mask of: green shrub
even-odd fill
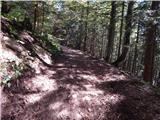
[[[51,54],[59,54],[60,50],[60,46],[57,39],[55,38],[50,34],[45,34],[39,37],[41,38],[43,44],[48,50]]]
[[[11,20],[15,20],[19,22],[19,21],[23,21],[25,16],[25,10],[23,9],[19,6],[15,6],[8,14],[3,14],[5,17]]]
[[[25,67],[25,64],[21,63],[17,63],[14,61],[8,61],[10,62],[5,62],[2,64],[1,64],[0,68],[1,66],[1,71],[0,72],[2,73],[1,77],[2,75],[1,79],[2,77],[1,84],[2,85],[9,87],[11,86],[11,84],[12,80],[16,80],[14,79],[19,80],[17,78],[21,76],[23,71]]]

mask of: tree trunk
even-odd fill
[[[132,67],[132,58],[133,60],[132,55],[133,57],[132,52],[130,52],[128,56],[127,65],[127,69],[126,67],[127,71],[131,71]]]
[[[87,1],[87,4],[86,15],[85,28],[85,36],[84,41],[83,50],[86,51],[86,44],[88,36],[88,21],[89,7],[89,1]]]
[[[42,28],[41,29],[43,30],[41,30],[43,34],[44,30],[44,26],[45,16],[45,2],[42,1],[43,10],[42,17]]]
[[[146,81],[152,83],[154,63],[155,52],[156,42],[156,29],[157,25],[155,24],[153,20],[152,20],[148,22],[148,25],[146,31],[146,41],[145,45],[146,45],[145,51],[144,62],[144,70],[143,77],[144,81]],[[159,6],[160,2],[158,1],[153,1],[151,6],[151,10],[157,10]],[[153,16],[151,17],[155,17],[157,16]]]
[[[126,19],[126,24],[125,28],[124,41],[123,45],[122,54],[118,57],[116,61],[112,63],[113,65],[118,66],[126,60],[126,57],[128,53],[129,49],[130,42],[130,38],[132,26],[132,18],[133,16],[132,15],[133,11],[134,1],[130,1],[128,4],[128,7]]]
[[[106,57],[105,58],[106,62],[110,62],[111,61],[111,57],[113,49],[113,46],[115,34],[115,30],[116,18],[116,1],[112,1],[111,5],[112,3],[112,6],[110,16],[111,16],[110,21],[110,23],[108,35],[108,42],[106,50]]]
[[[102,38],[100,48],[100,58],[103,58],[103,51],[104,39],[103,40],[104,36],[104,32],[106,31],[103,30],[101,38]]]
[[[76,45],[76,49],[79,49],[80,51],[81,48],[83,36],[83,20],[84,10],[82,6],[81,11],[81,18],[80,27],[80,31],[79,32],[81,33],[79,33]]]
[[[122,40],[123,28],[123,24],[124,18],[123,20],[124,14],[124,10],[125,4],[124,0],[122,4],[122,9],[121,20],[120,33],[119,45],[118,50],[118,58],[120,56],[121,48]]]
[[[97,23],[96,18],[98,17],[94,17],[93,22],[92,34],[91,41],[90,46],[91,44],[90,49],[91,47],[91,51],[90,51],[92,56],[95,56],[96,52],[96,44],[97,38],[96,40],[97,36],[96,26],[97,28],[96,23]],[[95,16],[97,16],[97,10],[95,10]],[[97,6],[96,5],[96,7],[97,7]]]
[[[139,35],[140,25],[139,20],[138,22],[137,35],[135,46],[134,56],[133,60],[132,69],[132,73],[135,73],[136,71],[137,62],[138,52],[138,48],[137,47],[139,39]]]
[[[35,1],[34,12],[34,26],[33,24],[34,28],[34,32],[36,30],[37,20],[37,12],[38,2]]]

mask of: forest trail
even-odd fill
[[[41,72],[31,76],[22,78],[24,82],[20,83],[20,90],[16,91],[12,91],[8,92],[6,91],[2,93],[2,120],[160,120],[160,96],[155,95],[155,94],[151,88],[141,83],[136,80],[132,80],[130,76],[108,64],[100,60],[91,57],[86,55],[80,51],[71,49],[66,47],[62,47],[63,53],[57,58],[56,63],[49,67],[44,67]]]

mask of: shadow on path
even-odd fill
[[[159,99],[151,89],[136,80],[133,80],[126,74],[101,60],[95,59],[84,54],[80,51],[70,49],[66,47],[62,47],[64,53],[55,61],[57,61],[52,67],[48,67],[44,70],[43,74],[39,74],[37,78],[29,80],[29,81],[33,82],[33,86],[30,87],[41,85],[39,93],[35,94],[31,93],[29,94],[25,94],[19,93],[18,95],[26,102],[22,104],[20,101],[14,101],[17,106],[22,105],[21,110],[17,108],[17,112],[10,109],[13,108],[13,103],[7,106],[6,104],[3,105],[2,120],[67,120],[158,120],[160,113],[160,104]],[[47,89],[43,90],[46,86]],[[32,97],[33,101],[30,100]]]

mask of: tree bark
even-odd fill
[[[133,16],[132,15],[133,11],[134,1],[130,1],[128,4],[128,7],[126,19],[126,24],[125,29],[124,40],[122,52],[120,56],[118,57],[116,61],[112,63],[113,65],[118,67],[121,63],[125,62],[127,54],[128,54],[130,42],[130,38],[132,26],[132,18]]]
[[[106,55],[105,60],[106,62],[110,62],[111,61],[111,57],[113,49],[114,38],[115,36],[115,31],[116,17],[116,1],[112,1],[111,5],[112,5],[110,16],[111,16],[110,21],[110,23],[108,35],[108,42],[106,50]]]
[[[85,35],[83,47],[83,50],[86,51],[86,43],[87,45],[86,41],[87,43],[88,33],[88,21],[89,7],[89,1],[87,1],[86,15],[85,28]]]
[[[155,21],[151,20],[148,23],[148,25],[146,31],[146,41],[145,45],[146,45],[145,51],[144,62],[144,68],[143,79],[144,81],[152,83],[153,74],[154,66],[155,49],[156,45],[156,31],[157,25],[153,22]],[[153,1],[151,6],[151,10],[153,11],[158,9],[160,4],[160,2],[158,1]],[[152,17],[156,17],[154,14]]]
[[[137,62],[138,52],[138,48],[137,47],[139,39],[139,36],[140,24],[138,20],[137,34],[135,46],[134,56],[133,60],[132,69],[132,73],[135,73],[136,71]]]
[[[120,56],[121,48],[122,40],[123,28],[123,24],[124,18],[123,20],[124,14],[124,10],[125,4],[124,0],[122,4],[122,8],[121,21],[120,32],[120,36],[118,50],[118,58]]]
[[[92,56],[95,56],[96,52],[96,44],[97,38],[96,40],[97,37],[96,24],[97,26],[96,17],[94,17],[93,22],[92,34],[90,46],[90,51]],[[97,8],[95,11],[95,16],[97,16]],[[97,7],[97,6],[96,5],[96,7]]]
[[[37,11],[38,3],[39,2],[35,1],[34,10],[34,26],[33,24],[34,28],[34,32],[36,30],[37,20]]]
[[[42,33],[44,32],[44,28],[45,16],[45,2],[42,1],[43,12],[42,15],[42,29],[41,27],[42,31],[41,29]]]
[[[128,56],[127,62],[126,66],[127,65],[126,69],[127,71],[131,71],[132,67],[132,61],[133,63],[132,58],[133,60],[132,55],[133,57],[132,52],[130,52]]]
[[[80,31],[79,32],[81,33],[79,33],[76,45],[76,49],[79,49],[80,51],[81,48],[83,36],[83,25],[84,27],[83,22],[84,10],[82,6],[81,11],[81,18],[80,27]]]
[[[105,31],[103,29],[102,34],[101,39],[102,37],[100,48],[100,58],[103,58],[103,53],[104,41],[104,33]]]

